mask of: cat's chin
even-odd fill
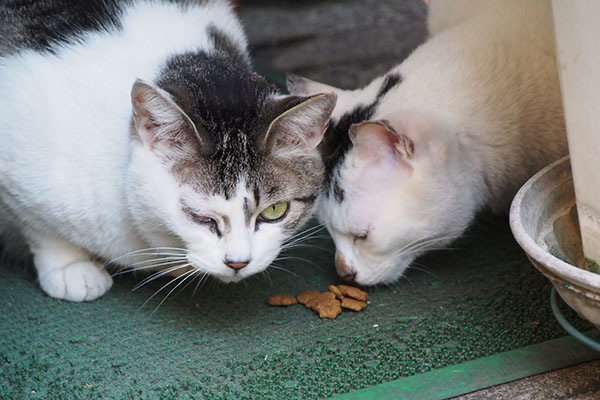
[[[248,273],[244,274],[238,273],[227,274],[213,273],[212,272],[208,274],[214,278],[215,278],[224,283],[237,283],[249,277],[250,276],[255,275],[252,273]]]
[[[408,262],[403,259],[401,262],[397,262],[390,261],[385,264],[370,268],[356,268],[356,274],[354,277],[354,282],[359,285],[364,286],[386,285],[393,284],[403,277],[407,269],[409,269],[412,259]]]
[[[232,283],[236,283],[246,278],[245,276],[233,275],[213,275],[215,274],[211,275],[216,278],[222,282],[227,284]]]
[[[394,274],[390,276],[382,277],[377,277],[367,276],[367,274],[361,275],[359,272],[354,279],[354,283],[363,286],[387,285],[392,284],[399,280],[404,274],[404,270]]]

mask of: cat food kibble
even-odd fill
[[[334,285],[329,285],[328,288],[329,291],[334,294],[336,298],[341,299],[343,298],[343,295],[339,289]]]
[[[323,319],[335,319],[342,311],[342,307],[355,311],[362,311],[367,305],[365,302],[367,298],[367,293],[357,288],[345,285],[329,285],[327,292],[320,292],[316,290],[311,290],[301,293],[295,298],[289,295],[282,294],[271,296],[267,301],[268,304],[274,306],[287,306],[299,303],[319,314],[319,317]]]
[[[297,302],[296,298],[290,295],[284,294],[280,294],[269,297],[267,300],[267,304],[271,305],[272,306],[288,306],[292,305],[297,304]]]
[[[341,306],[340,301],[335,299],[331,299],[323,298],[324,300],[316,304],[313,310],[319,313],[319,317],[323,319],[325,318],[330,319],[335,319],[341,312]]]
[[[341,307],[355,311],[360,311],[364,309],[367,305],[365,302],[357,300],[347,297],[346,297],[342,299],[341,303]]]
[[[316,295],[317,295],[321,292],[319,292],[315,290],[311,290],[302,293],[297,296],[297,299],[299,303],[305,305],[307,301]]]
[[[313,310],[318,312],[319,311],[315,308],[319,305],[318,304],[326,302],[330,300],[335,300],[335,295],[330,292],[326,292],[322,293],[318,292],[317,293],[308,298],[304,305],[309,308],[313,309]]]
[[[368,297],[367,293],[355,287],[344,285],[338,285],[338,287],[337,287],[344,297],[350,297],[356,300],[362,301],[366,301]]]

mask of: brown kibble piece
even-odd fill
[[[367,305],[365,302],[356,300],[348,297],[347,298],[343,298],[341,303],[341,307],[355,311],[360,311],[364,309]]]
[[[297,299],[299,303],[306,305],[306,302],[313,297],[320,294],[321,293],[315,290],[311,290],[302,293],[297,296]]]
[[[335,299],[331,300],[326,300],[321,302],[317,304],[315,311],[319,313],[319,317],[323,319],[327,318],[328,319],[335,319],[341,312],[341,306],[339,301]]]
[[[326,292],[322,293],[318,292],[317,293],[310,297],[306,300],[305,306],[314,310],[317,311],[315,308],[319,303],[325,302],[331,300],[335,300],[335,295],[330,292]]]
[[[336,298],[340,299],[340,300],[344,297],[341,291],[334,285],[329,285],[328,290],[336,296]]]
[[[344,285],[338,285],[338,288],[343,295],[361,301],[366,301],[368,297],[367,293],[355,287]]]
[[[328,291],[322,293],[316,290],[312,290],[301,293],[295,298],[289,295],[280,295],[271,296],[267,301],[268,304],[274,306],[289,306],[298,302],[305,305],[308,308],[318,313],[320,318],[325,319],[335,319],[342,311],[342,307],[355,311],[361,311],[368,305],[364,302],[367,298],[367,293],[355,287],[344,285],[328,285]]]
[[[287,306],[297,304],[297,300],[293,296],[285,294],[280,294],[269,297],[267,300],[267,304],[271,305],[272,306]]]

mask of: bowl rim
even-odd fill
[[[600,275],[574,266],[552,255],[544,250],[529,236],[522,223],[520,216],[521,205],[524,197],[535,183],[542,179],[549,171],[561,167],[565,164],[570,163],[570,157],[567,155],[543,168],[534,175],[519,189],[512,202],[509,214],[509,221],[512,232],[517,242],[528,255],[539,263],[542,268],[546,269],[565,280],[584,287],[595,292],[600,292]]]

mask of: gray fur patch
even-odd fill
[[[296,226],[305,221],[313,207],[317,195],[323,186],[324,170],[321,158],[316,150],[297,154],[292,157],[279,157],[273,154],[264,139],[272,121],[286,111],[306,100],[298,97],[277,97],[274,89],[261,77],[252,71],[240,48],[211,27],[216,47],[214,51],[190,53],[174,56],[165,64],[157,81],[157,86],[169,93],[175,102],[193,123],[201,137],[200,141],[191,139],[177,146],[188,146],[185,159],[176,159],[172,166],[172,172],[180,182],[191,186],[198,192],[207,195],[219,195],[229,199],[233,197],[240,181],[244,181],[255,199],[245,199],[244,211],[248,224],[258,207],[266,207],[276,202],[300,199],[295,206],[297,212],[287,218],[284,223]],[[277,135],[283,132],[273,132]]]

